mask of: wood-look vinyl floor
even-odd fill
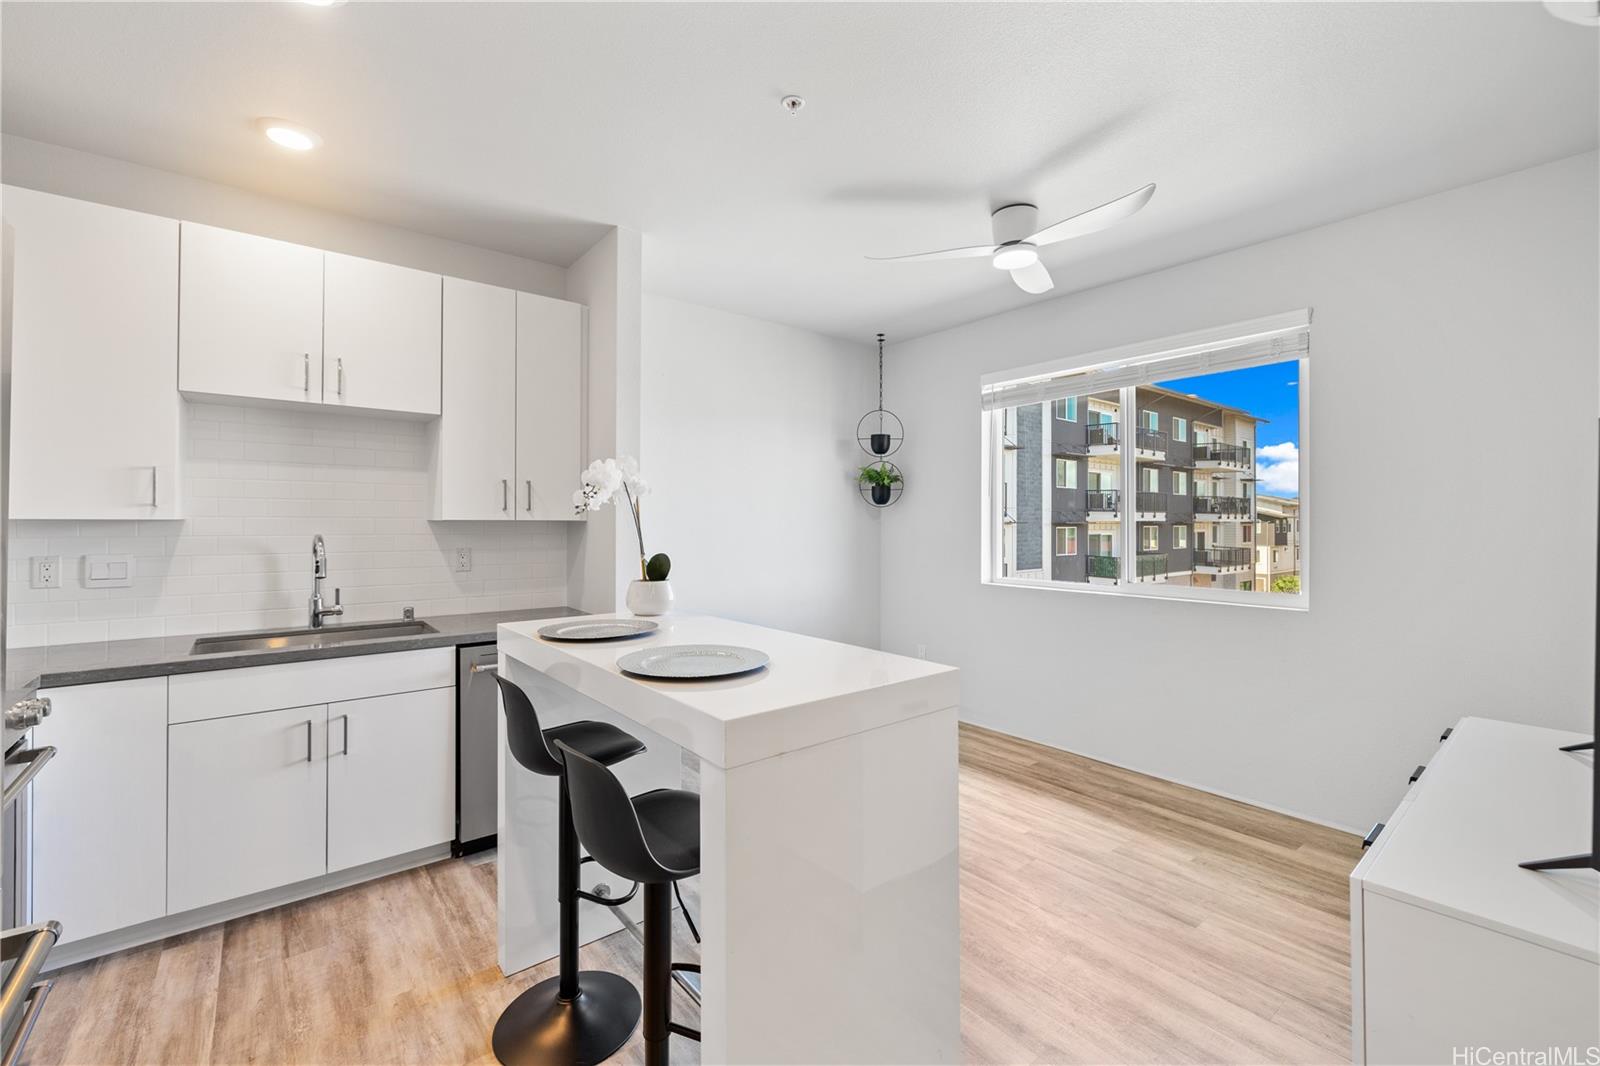
[[[1348,1062],[1348,873],[1359,855],[1358,838],[984,730],[963,726],[961,775],[962,1027],[967,1061],[978,1063]],[[495,964],[494,866],[451,860],[135,949],[62,971],[28,1049],[30,1066],[140,1064],[444,1064],[493,1062],[487,1036],[500,1010],[517,992],[554,972],[553,963],[505,980]],[[636,976],[641,954],[630,936],[619,934],[584,948],[584,965]],[[697,1044],[674,1037],[673,1062],[698,1062]],[[675,1011],[685,1024],[699,1024],[693,1002],[675,989]],[[695,947],[679,921],[676,957],[694,959]],[[616,1061],[643,1061],[637,1036]]]

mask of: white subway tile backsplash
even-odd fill
[[[325,596],[340,588],[348,622],[394,617],[410,605],[421,615],[562,605],[565,600],[567,526],[562,523],[429,523],[428,429],[424,423],[351,414],[192,403],[187,409],[185,488],[186,521],[92,522],[18,521],[9,530],[7,640],[14,647],[303,625],[310,588],[310,538],[322,532],[330,555]],[[109,552],[134,557],[133,587],[107,590],[83,587],[82,555]],[[28,588],[28,557],[62,555],[62,587],[53,591]],[[459,545],[472,548],[474,569],[455,574],[451,556]]]

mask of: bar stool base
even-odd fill
[[[583,971],[578,975],[580,992],[574,1000],[564,1001],[559,998],[559,977],[553,977],[532,986],[511,1002],[497,1020],[492,1037],[492,1049],[498,1061],[506,1066],[595,1066],[611,1056],[629,1040],[641,1018],[641,997],[634,985],[619,975],[603,971]]]

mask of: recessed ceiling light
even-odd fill
[[[319,146],[323,139],[313,131],[278,118],[262,118],[257,120],[256,125],[267,138],[282,147],[295,151],[306,151]]]
[[[1544,6],[1552,15],[1565,21],[1588,27],[1600,27],[1600,3],[1595,0],[1545,0]]]
[[[341,6],[346,0],[299,0],[309,6],[324,7]]]

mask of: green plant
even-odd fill
[[[657,553],[649,558],[645,566],[645,579],[652,582],[663,581],[667,580],[671,569],[671,560],[665,553]]]
[[[889,487],[902,481],[901,475],[885,464],[863,466],[858,475],[859,481],[864,484]]]
[[[1271,586],[1271,591],[1279,593],[1299,593],[1301,589],[1300,578],[1296,575],[1285,575],[1275,579]]]

